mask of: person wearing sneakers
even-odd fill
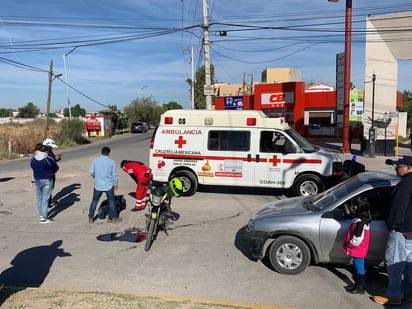
[[[33,171],[33,178],[32,183],[34,183],[36,188],[37,204],[38,211],[40,216],[40,223],[50,223],[54,221],[52,218],[47,218],[48,204],[49,198],[51,194],[53,187],[53,179],[55,178],[55,174],[59,168],[55,160],[49,156],[46,151],[46,147],[40,143],[35,145],[35,155],[31,158],[30,165]]]
[[[53,148],[58,148],[58,146],[53,139],[49,138],[47,138],[43,141],[43,145],[46,146],[46,151],[50,157],[51,157],[57,162],[59,162],[61,159],[61,155],[55,155],[53,151]],[[48,203],[48,208],[52,207],[53,202],[52,201],[52,194],[51,192],[50,197]],[[55,184],[56,179],[54,177],[53,182],[52,191],[54,190]],[[55,200],[54,204],[58,203]]]
[[[377,303],[385,305],[400,305],[403,299],[407,301],[412,301],[412,156],[402,156],[399,160],[394,162],[397,175],[402,178],[394,188],[391,197],[391,202],[386,222],[389,233],[387,243],[387,248],[385,254],[385,259],[388,275],[388,284],[386,296],[374,296],[373,299]]]
[[[135,161],[121,160],[121,167],[124,171],[130,175],[132,179],[136,182],[137,186],[136,187],[136,200],[135,207],[130,210],[135,211],[143,210],[146,205],[147,186],[153,178],[151,169],[140,162]]]
[[[109,202],[109,214],[110,218],[109,222],[114,222],[114,223],[122,221],[122,219],[118,217],[118,214],[116,208],[116,203],[114,191],[118,189],[118,174],[117,174],[115,161],[110,158],[110,148],[105,146],[101,151],[101,156],[93,160],[93,161],[89,170],[89,174],[94,178],[94,186],[93,197],[90,205],[89,212],[89,223],[93,223],[95,218],[95,213],[98,202],[103,192],[105,193],[107,198]]]

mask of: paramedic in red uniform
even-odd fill
[[[147,185],[152,179],[152,173],[151,169],[140,162],[134,161],[123,160],[121,163],[121,167],[124,171],[130,175],[137,185],[136,190],[136,200],[135,207],[130,210],[132,211],[138,211],[144,209],[146,204]]]

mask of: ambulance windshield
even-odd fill
[[[286,132],[302,149],[304,152],[309,153],[315,152],[319,149],[318,148],[310,143],[298,133],[292,129],[287,129]]]

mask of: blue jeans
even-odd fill
[[[412,295],[412,240],[406,240],[402,233],[396,232],[392,233],[389,233],[386,252],[385,253],[385,259],[387,266],[389,281],[387,292],[387,297],[395,299],[402,299],[405,293],[406,294]]]
[[[107,198],[109,202],[109,214],[112,219],[117,218],[118,216],[116,208],[115,196],[114,191],[114,187],[111,188],[111,189],[107,191],[99,191],[94,188],[92,201],[91,202],[89,210],[89,219],[94,219],[94,216],[97,205],[100,198],[103,192],[105,192]]]
[[[353,263],[356,273],[360,275],[364,275],[365,273],[365,269],[364,265],[365,259],[363,258],[353,257]]]
[[[48,205],[48,201],[52,191],[53,187],[53,179],[36,179],[35,182],[36,190],[37,202],[37,206],[40,217],[44,217],[45,218],[47,217]]]

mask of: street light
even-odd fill
[[[351,43],[352,21],[352,0],[346,0],[345,25],[345,57],[344,80],[344,99],[343,122],[343,142],[341,152],[350,153],[349,136],[349,116],[350,94],[350,79],[351,57]],[[340,0],[328,0],[328,2],[337,2]]]
[[[66,56],[67,56],[76,49],[77,49],[77,46],[73,48],[68,52],[69,53],[63,54],[64,70],[65,79],[66,89],[67,98],[69,114],[69,118],[70,120],[72,119],[71,108],[70,97],[68,79],[66,65]]]

